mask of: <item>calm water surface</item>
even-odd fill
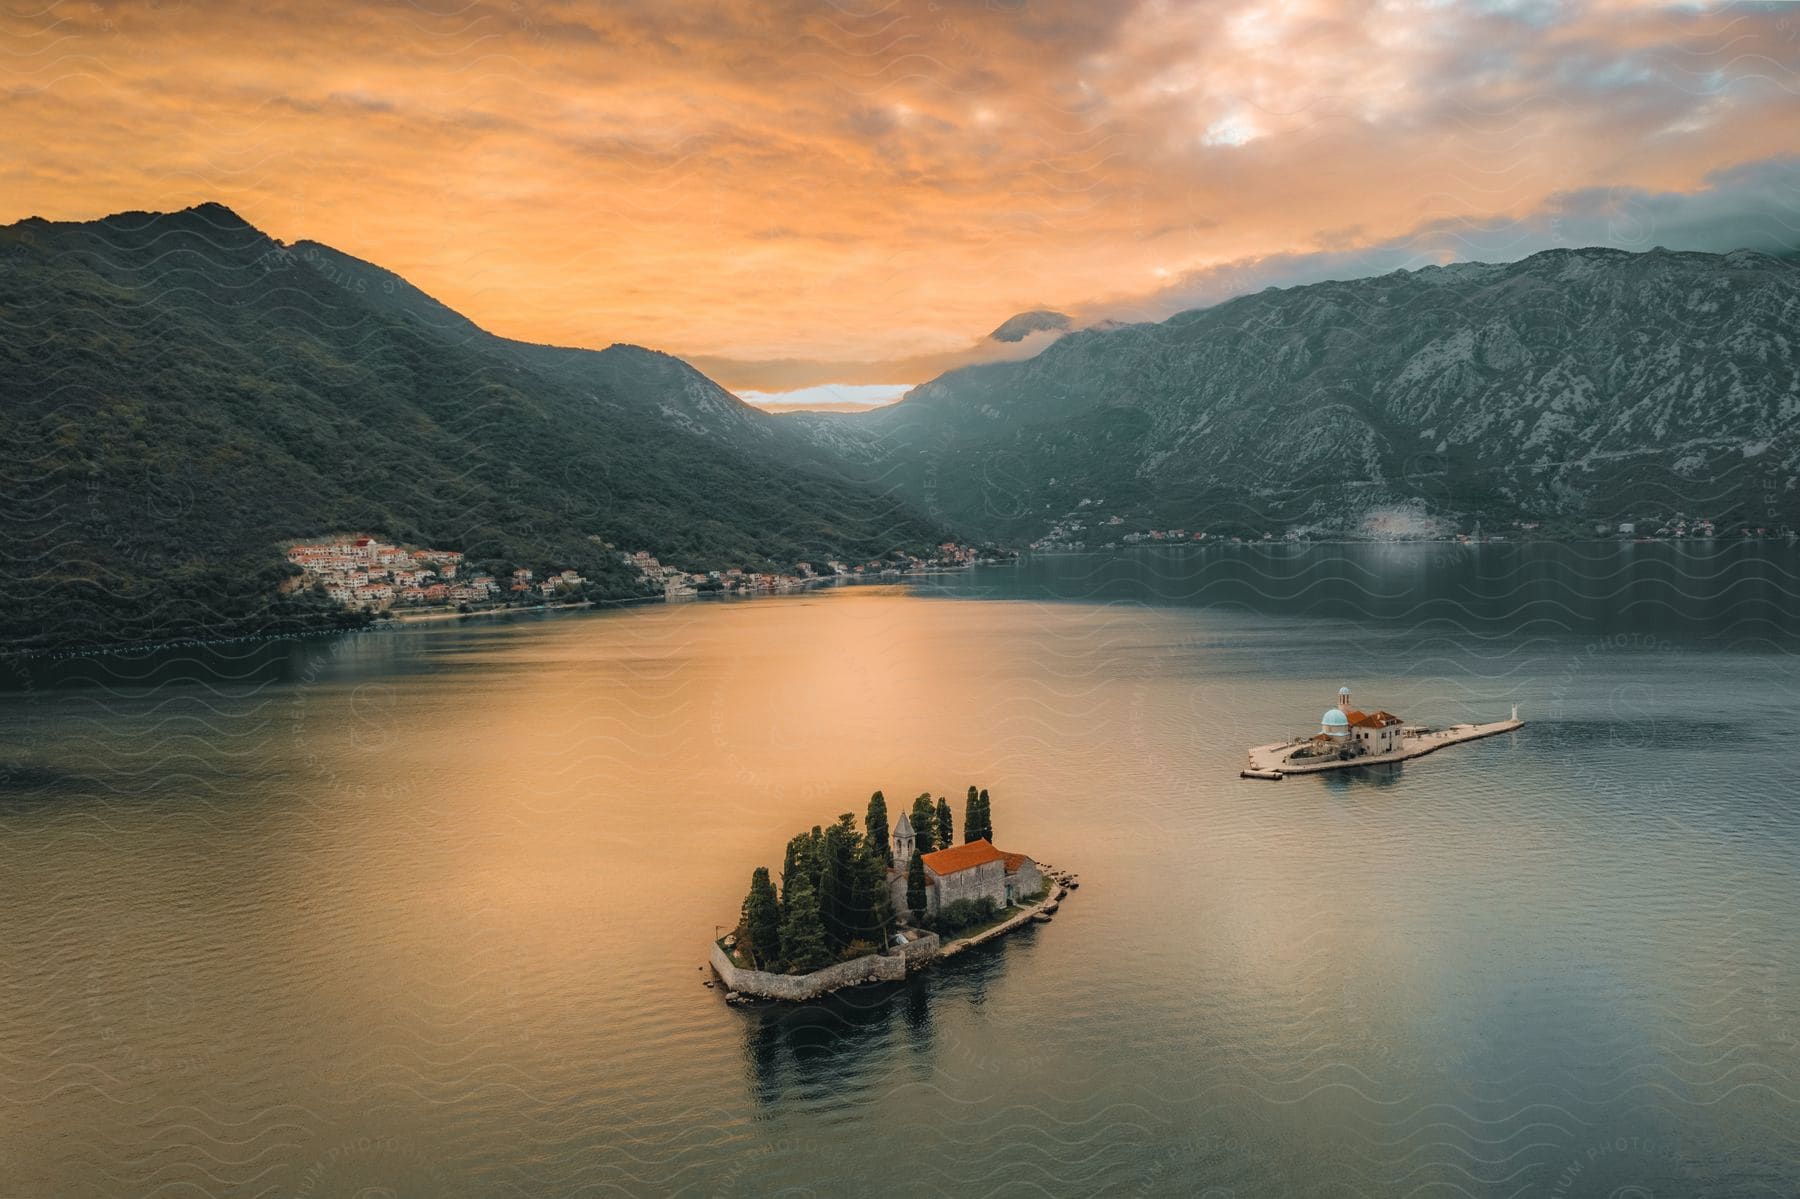
[[[1791,1195],[1800,1189],[1800,688],[1800,559],[1789,546],[1263,547],[1049,558],[936,579],[762,601],[442,624],[319,640],[39,664],[0,698],[0,1195],[1078,1194],[1610,1196]],[[1053,922],[895,985],[800,1008],[732,1009],[702,983],[705,945],[790,833],[886,795],[959,794],[972,782],[991,788],[998,843],[1080,871],[1084,885]],[[1245,747],[1312,726],[1341,682],[1363,701],[1421,720],[1497,719],[1518,703],[1526,729],[1396,767],[1266,784],[1236,778]]]

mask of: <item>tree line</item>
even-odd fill
[[[956,843],[951,805],[941,796],[934,801],[928,791],[915,798],[909,816],[915,835],[918,854],[923,854],[950,847]],[[991,843],[994,838],[988,790],[970,786],[966,795],[963,819],[964,843],[985,839]]]
[[[835,823],[798,834],[789,840],[783,859],[779,896],[767,867],[756,868],[743,907],[738,943],[758,969],[804,973],[841,960],[876,951],[891,936],[895,921],[885,875],[892,860],[883,796],[877,791],[870,801],[863,830],[858,830],[854,813],[844,812]]]
[[[789,839],[784,855],[778,892],[768,867],[757,867],[742,906],[736,944],[758,969],[799,974],[878,950],[890,940],[897,919],[887,885],[887,872],[893,863],[887,804],[880,790],[871,795],[860,832],[853,812],[844,812],[832,826],[816,826]],[[915,836],[915,849],[907,869],[907,907],[915,925],[925,924],[927,897],[923,855],[955,844],[954,820],[949,803],[926,792],[915,798],[909,817]],[[963,811],[964,842],[993,838],[988,791],[969,786]]]

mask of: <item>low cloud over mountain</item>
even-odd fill
[[[1318,235],[1319,249],[1244,257],[1186,271],[1159,286],[1136,293],[1068,300],[1064,312],[1030,311],[1011,317],[986,337],[950,352],[869,361],[804,359],[750,360],[702,356],[692,360],[714,377],[772,391],[825,384],[928,379],[964,366],[1032,358],[1068,329],[1155,321],[1272,287],[1287,287],[1461,261],[1512,262],[1549,247],[1602,247],[1638,251],[1654,248],[1719,252],[1742,248],[1777,254],[1800,252],[1800,222],[1794,214],[1794,197],[1800,194],[1800,156],[1783,156],[1715,171],[1694,191],[1617,187],[1582,188],[1558,193],[1523,215],[1439,218],[1423,222],[1401,236],[1365,243],[1366,230],[1349,229]]]
[[[1772,527],[1800,519],[1800,372],[1787,348],[1800,295],[1800,261],[1741,249],[1727,254],[1586,248],[1543,251],[1511,264],[1460,263],[1255,293],[1164,320],[1068,333],[1030,361],[963,368],[917,388],[898,404],[862,415],[789,417],[826,447],[951,523],[1025,541],[1071,528],[1073,539],[1104,543],[1103,520],[1116,516],[1152,526],[1252,533],[1292,527],[1342,534],[1405,523],[1542,521],[1569,535],[1607,522],[1684,514]]]

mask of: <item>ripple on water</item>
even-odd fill
[[[897,1192],[1363,1194],[1784,1193],[1800,1186],[1796,814],[1791,563],[1752,572],[1740,556],[1623,560],[1612,550],[1478,562],[1377,553],[1043,560],[906,590],[874,588],[779,602],[579,616],[508,628],[445,625],[177,663],[81,664],[82,685],[0,698],[28,750],[0,776],[0,961],[27,964],[0,975],[0,1087],[11,1100],[0,1153],[21,1193],[83,1192],[772,1193],[848,1170]],[[785,836],[886,792],[891,810],[925,787],[959,802],[969,781],[992,789],[999,841],[1080,871],[1085,884],[1049,924],[896,985],[846,993],[804,1008],[727,1008],[699,968],[714,926],[732,920],[753,865],[776,865]],[[1343,681],[1410,717],[1488,719],[1519,703],[1527,729],[1388,769],[1250,785],[1234,777],[1245,746],[1306,725]]]

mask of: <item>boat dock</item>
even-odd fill
[[[1481,724],[1458,723],[1442,729],[1407,729],[1400,735],[1398,748],[1383,753],[1354,756],[1347,759],[1329,758],[1312,761],[1292,759],[1294,752],[1313,745],[1311,738],[1299,738],[1249,749],[1247,767],[1239,772],[1241,778],[1277,781],[1291,774],[1306,774],[1399,762],[1429,754],[1444,747],[1512,731],[1522,727],[1524,722],[1515,716],[1509,719]]]

